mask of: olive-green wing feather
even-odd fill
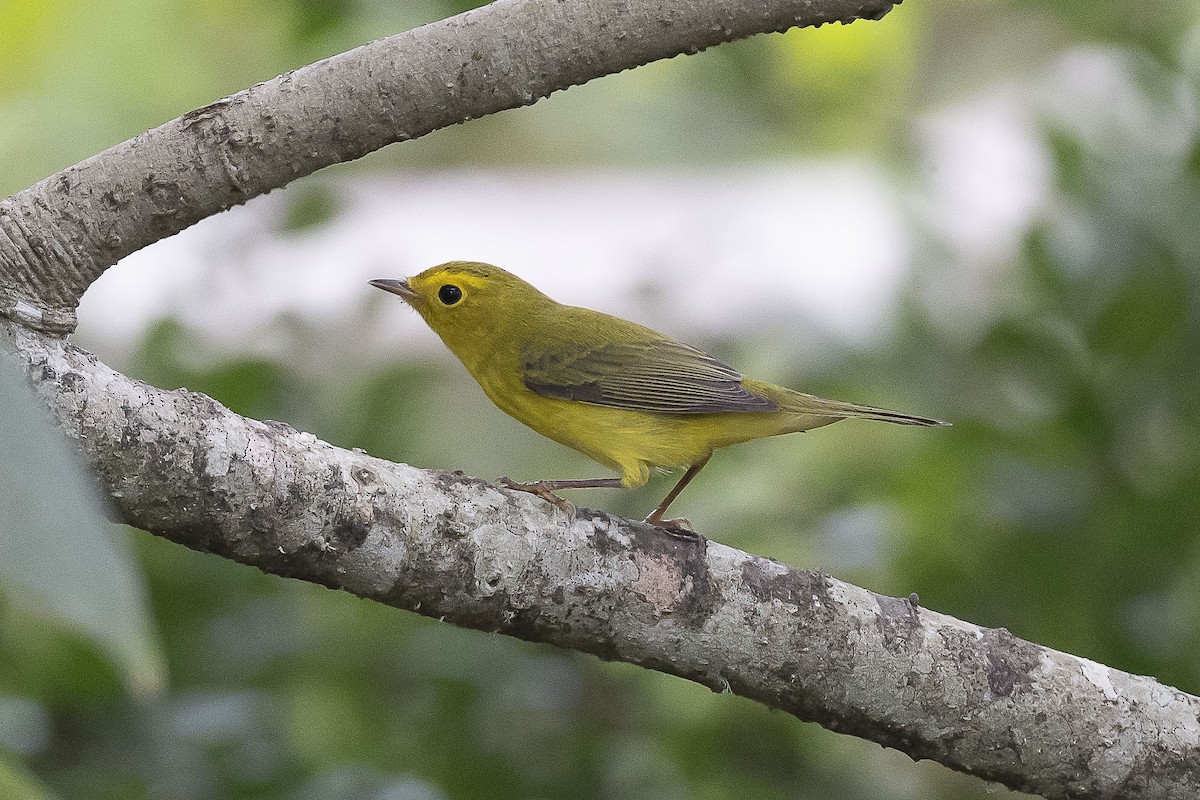
[[[687,414],[726,412],[768,412],[778,410],[776,402],[748,391],[741,383],[742,375],[729,366],[690,346],[663,337],[658,339],[613,342],[592,346],[580,344],[526,349],[523,355],[523,379],[526,387],[538,394],[599,405],[651,412]]]

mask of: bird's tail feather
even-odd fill
[[[781,405],[786,410],[809,415],[832,417],[836,419],[847,418],[859,418],[890,422],[898,424],[925,426],[949,426],[949,422],[894,411],[887,409],[831,400],[790,390]]]

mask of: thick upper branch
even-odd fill
[[[1200,699],[1132,675],[890,598],[707,541],[684,542],[637,523],[584,510],[575,521],[526,494],[506,492],[475,478],[415,469],[332,446],[282,424],[244,419],[202,394],[162,391],[122,376],[69,344],[9,325],[33,383],[99,475],[122,519],[196,549],[215,552],[274,573],[312,581],[462,625],[555,644],[660,670],[752,698],[804,718],[1048,798],[1194,798],[1200,795]]]
[[[74,310],[85,288],[118,259],[225,209],[329,165],[355,159],[391,143],[411,139],[452,124],[531,103],[558,90],[642,64],[762,32],[884,15],[894,0],[778,0],[737,3],[712,0],[499,0],[488,6],[371,43],[241,91],[113,147],[0,202],[0,313],[47,332],[68,332],[74,328]]]

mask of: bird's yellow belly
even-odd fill
[[[492,392],[485,386],[488,395],[503,411],[545,436],[583,453],[598,462],[621,473],[623,484],[630,488],[645,484],[653,467],[672,468],[689,466],[706,458],[714,449],[783,432],[777,413],[666,414],[609,407],[538,395],[522,387],[517,391]]]

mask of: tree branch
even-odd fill
[[[490,113],[531,104],[557,90],[650,62],[763,32],[882,16],[894,5],[893,0],[782,0],[736,4],[720,0],[632,0],[600,2],[593,0],[498,0],[485,7],[383,39],[299,69],[227,97],[117,145],[0,202],[0,313],[40,330],[67,334],[75,327],[75,308],[85,288],[120,258],[221,211],[329,165],[356,159],[384,146]]]
[[[247,420],[197,392],[160,390],[122,376],[62,340],[9,326],[32,383],[93,465],[122,520],[198,550],[213,552],[276,574],[307,580],[464,626],[549,643],[647,667],[745,696],[831,728],[1048,798],[1194,798],[1200,795],[1200,699],[1144,678],[1024,641],[1002,629],[986,629],[812,572],[799,570],[706,540],[682,542],[644,524],[582,509],[573,523],[548,503],[462,475],[422,470],[335,447],[281,423]]]

